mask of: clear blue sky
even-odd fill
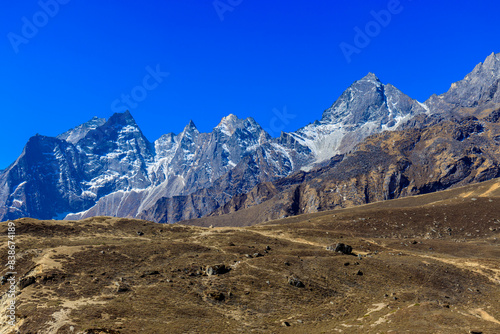
[[[17,158],[29,137],[37,133],[54,136],[95,116],[108,118],[123,107],[121,97],[134,92],[137,99],[130,110],[150,142],[167,132],[179,133],[191,118],[202,132],[210,131],[226,115],[233,113],[242,118],[252,116],[264,127],[269,127],[275,115],[272,110],[287,108],[287,113],[296,116],[285,124],[276,123],[286,131],[293,131],[321,117],[322,111],[330,106],[348,85],[372,71],[385,83],[391,83],[412,97],[424,102],[432,93],[444,93],[453,82],[461,79],[492,52],[500,52],[500,26],[498,19],[500,4],[496,1],[447,1],[401,0],[389,23],[377,30],[371,11],[379,12],[392,6],[391,1],[218,0],[216,11],[213,0],[153,0],[142,2],[126,0],[60,0],[59,9],[53,6],[54,0],[41,0],[50,14],[44,14],[38,0],[4,1],[0,17],[1,36],[0,95],[1,124],[0,139],[0,169],[5,168]],[[339,45],[344,42],[354,46],[355,27],[365,30],[367,23],[372,30],[370,41],[351,56],[348,63]],[[146,76],[158,66],[161,72],[169,72],[159,83]]]

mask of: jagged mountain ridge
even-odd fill
[[[323,113],[322,120],[294,133],[282,133],[279,138],[273,139],[258,126],[254,120],[246,120],[247,124],[239,123],[234,115],[223,118],[220,124],[215,128],[210,139],[205,135],[201,138],[203,143],[221,142],[222,137],[234,138],[233,133],[258,129],[260,143],[254,142],[246,147],[254,147],[258,145],[265,150],[251,152],[260,155],[259,159],[251,159],[238,168],[246,172],[232,173],[218,165],[219,175],[208,177],[203,169],[190,174],[196,177],[198,187],[188,187],[188,191],[172,192],[176,185],[165,181],[149,189],[125,192],[116,192],[101,199],[96,206],[85,212],[74,215],[68,215],[67,219],[79,219],[98,215],[127,216],[144,218],[160,222],[172,222],[204,216],[221,206],[235,195],[248,191],[259,182],[266,182],[285,176],[301,168],[307,168],[313,164],[324,161],[339,152],[345,152],[368,135],[385,130],[394,130],[404,121],[415,115],[428,112],[425,106],[405,95],[391,85],[383,85],[373,73],[356,82],[336,101],[334,105]],[[155,143],[157,152],[170,152],[176,148],[176,136],[168,133]],[[161,168],[165,169],[175,158],[168,154],[155,169]],[[241,150],[226,162],[234,167],[242,154]],[[241,143],[241,136],[236,136],[237,140],[229,144],[230,147],[244,147]],[[129,205],[134,202],[143,203],[131,213]],[[184,166],[198,166],[202,163],[194,159]],[[234,175],[246,175],[244,180],[235,180]],[[275,161],[279,161],[279,168],[269,169]],[[205,163],[212,158],[208,155],[204,155]],[[197,138],[200,134],[193,130],[192,136]],[[336,118],[331,115],[335,113],[344,113]],[[332,138],[341,138],[337,144]],[[211,164],[206,164],[207,168],[212,168]],[[219,182],[215,181],[218,177],[222,178]],[[193,128],[192,123],[186,128]],[[356,99],[364,101],[356,103]],[[341,141],[344,136],[347,141]],[[213,151],[212,149],[199,152]],[[258,138],[254,133],[253,138]]]
[[[242,226],[295,215],[349,207],[392,199],[425,194],[489,180],[500,176],[500,124],[489,117],[479,120],[473,116],[466,116],[461,119],[448,120],[432,126],[421,129],[409,129],[372,135],[357,146],[354,153],[333,157],[328,165],[308,172],[301,171],[279,180],[258,185],[248,193],[235,196],[227,203],[212,213],[212,217],[190,222],[194,224],[225,225],[230,221],[238,222]],[[497,114],[499,110],[494,110],[491,114]]]
[[[454,164],[468,173],[460,172],[448,181],[444,180],[447,176],[440,178],[424,169],[421,175],[405,176],[404,169],[410,167],[404,164],[386,165],[392,160],[392,156],[372,149],[368,154],[360,155],[362,159],[349,158],[347,164],[365,166],[375,161],[379,161],[377,168],[387,171],[381,174],[379,170],[367,170],[369,177],[361,171],[353,177],[352,182],[365,185],[369,194],[362,192],[347,192],[338,198],[333,198],[325,192],[315,190],[308,193],[301,184],[311,180],[316,183],[335,182],[326,171],[335,169],[338,177],[343,177],[346,164],[334,167],[347,156],[340,155],[333,158],[323,167],[310,173],[302,171],[271,183],[261,183],[248,192],[236,195],[229,201],[215,210],[210,215],[217,216],[236,212],[256,206],[255,210],[247,210],[249,214],[235,215],[219,220],[209,220],[217,225],[222,220],[226,224],[240,224],[245,220],[252,223],[303,213],[343,207],[440,190],[480,181],[495,177],[500,153],[493,149],[486,164],[475,158],[474,162],[479,164],[464,167],[464,162],[468,161],[467,151],[476,151],[476,146],[462,146],[458,149],[455,141],[463,141],[470,129],[464,129],[462,124],[464,116],[469,127],[482,126],[475,123],[470,124],[469,116],[477,115],[490,126],[500,119],[500,112],[494,99],[484,99],[484,95],[476,91],[494,92],[500,76],[498,64],[499,55],[492,54],[463,80],[452,85],[450,91],[437,97],[433,96],[423,104],[412,100],[389,85],[385,86],[371,73],[361,80],[354,83],[331,108],[325,111],[323,119],[287,136],[311,148],[312,153],[317,151],[313,145],[330,141],[330,147],[339,147],[335,138],[339,133],[332,132],[322,135],[321,130],[330,127],[340,128],[327,122],[331,119],[337,120],[346,117],[345,124],[350,124],[352,132],[340,138],[345,141],[355,137],[349,148],[371,133],[376,133],[381,131],[369,131],[370,118],[374,112],[365,113],[366,110],[390,110],[391,106],[401,102],[408,114],[413,116],[406,116],[396,113],[388,113],[393,117],[389,121],[383,118],[374,123],[377,127],[390,130],[417,129],[424,130],[433,126],[448,131],[456,132],[455,137],[443,139],[455,148],[447,153],[452,155],[446,161],[433,160],[432,155],[438,152],[426,151],[429,164],[439,165],[443,163]],[[370,104],[359,103],[353,107],[346,103],[360,91],[368,93]],[[423,182],[409,192],[405,183],[410,178],[424,178],[429,177],[429,185]],[[160,202],[153,210],[158,217],[172,209],[168,201]],[[455,103],[449,103],[444,107],[435,103],[435,99],[452,101],[455,97]],[[377,137],[381,145],[393,138]],[[483,145],[496,145],[496,139],[484,141]],[[348,107],[358,112],[341,114]],[[156,215],[144,214],[140,218],[151,219]],[[308,131],[313,139],[308,143],[305,135]],[[192,198],[185,198],[183,203],[192,202]],[[466,173],[480,174],[472,178]],[[437,131],[433,133],[438,139],[441,134]],[[479,89],[469,82],[482,85]],[[386,94],[385,91],[399,92],[396,94]],[[361,85],[372,89],[357,89]],[[447,120],[453,122],[442,127]],[[356,138],[356,131],[363,136]],[[336,152],[346,152],[345,148]],[[495,133],[494,127],[489,133]],[[484,167],[488,172],[480,171]],[[466,108],[471,105],[477,108]],[[488,83],[494,87],[489,89]]]
[[[47,145],[41,169],[34,169],[54,176],[51,182],[42,180],[45,174],[29,173],[37,163],[30,154],[23,156],[0,175],[0,203],[5,203],[0,210],[0,219],[5,220],[26,216],[48,219],[70,212],[81,212],[67,218],[80,218],[96,215],[139,217],[165,222],[170,222],[206,215],[224,205],[235,195],[250,191],[257,184],[278,179],[304,168],[308,170],[316,163],[326,161],[336,154],[348,152],[358,143],[369,135],[386,130],[396,130],[409,124],[423,115],[456,109],[468,104],[448,102],[454,97],[477,97],[479,105],[496,101],[496,90],[487,88],[488,83],[494,85],[498,77],[498,55],[491,55],[465,79],[469,84],[456,83],[454,95],[448,92],[449,98],[432,97],[423,104],[409,98],[391,85],[384,85],[371,73],[351,85],[332,106],[324,112],[322,119],[292,133],[282,133],[279,138],[272,138],[252,119],[241,120],[232,115],[226,116],[210,134],[199,133],[192,121],[179,135],[166,134],[152,144],[146,139],[129,113],[115,114],[107,121],[96,118],[53,139],[46,139]],[[476,84],[487,83],[478,89],[469,86],[471,82]],[[440,109],[445,100],[447,108]],[[487,90],[492,98],[485,98]],[[60,155],[54,151],[67,152]]]
[[[495,105],[500,103],[500,91],[498,91],[498,87],[500,80],[500,54],[491,53],[483,62],[476,65],[474,69],[461,80],[452,84],[448,91],[440,95],[432,95],[425,103],[429,108],[442,110],[444,112],[456,111],[465,108],[474,108],[478,111],[489,108],[495,108]]]
[[[220,194],[211,196],[210,200],[216,207],[220,201],[225,202],[232,196],[243,191],[247,191],[257,183],[288,175],[297,164],[294,160],[295,155],[284,147],[276,143],[253,119],[249,118],[242,120],[233,115],[229,115],[221,120],[220,124],[214,128],[213,133],[200,133],[193,122],[189,123],[180,135],[168,134],[163,136],[154,143],[156,151],[155,162],[149,165],[149,177],[151,181],[151,186],[145,188],[114,192],[100,199],[96,205],[89,210],[78,214],[69,215],[67,219],[78,219],[96,215],[129,216],[136,216],[147,210],[161,198],[171,198],[175,196],[185,196],[210,186],[223,176],[232,177],[235,173],[230,172],[247,156],[259,156],[263,157],[251,173],[240,173],[241,179],[235,180],[231,183],[221,182],[226,185]],[[247,171],[252,169],[246,162],[240,166]],[[214,206],[210,206],[205,213],[211,212]]]
[[[264,155],[266,162],[258,166],[263,172],[252,181],[250,188],[243,185],[232,193],[250,190],[256,183],[287,175],[294,169],[294,159],[301,160],[300,153],[290,152],[267,134],[253,119],[240,120],[234,115],[226,116],[212,133],[200,133],[191,121],[179,135],[166,134],[152,144],[145,138],[130,113],[114,114],[106,123],[96,118],[56,138],[37,136],[46,142],[41,159],[35,152],[42,149],[30,149],[33,143],[29,142],[22,156],[0,176],[2,202],[6,203],[1,212],[2,219],[12,219],[16,217],[29,216],[44,218],[52,218],[68,212],[76,212],[89,209],[97,202],[93,212],[109,215],[133,216],[145,210],[162,197],[188,194],[209,185],[232,169],[248,154]],[[63,155],[53,152],[68,149],[73,160],[67,162]],[[42,165],[44,169],[32,174],[25,171],[33,169],[33,165]],[[47,174],[57,176],[62,182],[47,178]],[[35,213],[31,212],[31,207],[38,207]],[[42,199],[31,202],[32,197]],[[31,190],[28,194],[25,190],[26,186]],[[62,145],[64,149],[57,149]]]

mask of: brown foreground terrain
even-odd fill
[[[209,228],[181,225],[162,225],[139,220],[99,217],[78,221],[42,221],[22,219],[16,221],[17,290],[17,324],[14,328],[6,324],[8,282],[0,286],[0,333],[338,333],[500,333],[500,200],[498,179],[485,183],[438,193],[339,210],[298,216],[249,227],[219,227]],[[3,241],[0,250],[0,258],[7,263],[7,223],[2,223],[0,229]],[[352,255],[344,255],[325,248],[342,242],[353,247]],[[2,276],[8,271],[2,266]]]

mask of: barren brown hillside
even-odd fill
[[[23,219],[15,221],[18,280],[18,333],[353,333],[466,333],[470,332],[500,333],[500,190],[496,180],[477,185],[428,195],[389,201],[348,209],[297,216],[252,227],[208,228],[180,225],[162,225],[138,220],[98,217],[80,221],[42,221]],[[17,333],[5,323],[6,292],[9,283],[1,286],[2,300],[2,325],[0,333]],[[353,246],[352,254],[341,254],[326,248],[337,243]],[[8,258],[5,242],[0,251],[1,258]],[[1,233],[7,236],[7,223],[2,223]]]

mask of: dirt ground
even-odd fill
[[[88,333],[466,333],[471,331],[500,334],[500,197],[484,197],[456,196],[434,201],[421,197],[354,208],[293,217],[251,227],[225,227],[207,228],[179,225],[161,225],[139,220],[98,217],[80,221],[42,221],[23,219],[16,221],[17,295],[17,326],[6,325],[7,284],[0,285],[0,333]],[[1,242],[0,258],[7,262],[7,222],[0,225]],[[325,248],[339,243],[353,246],[352,254],[341,254]]]

